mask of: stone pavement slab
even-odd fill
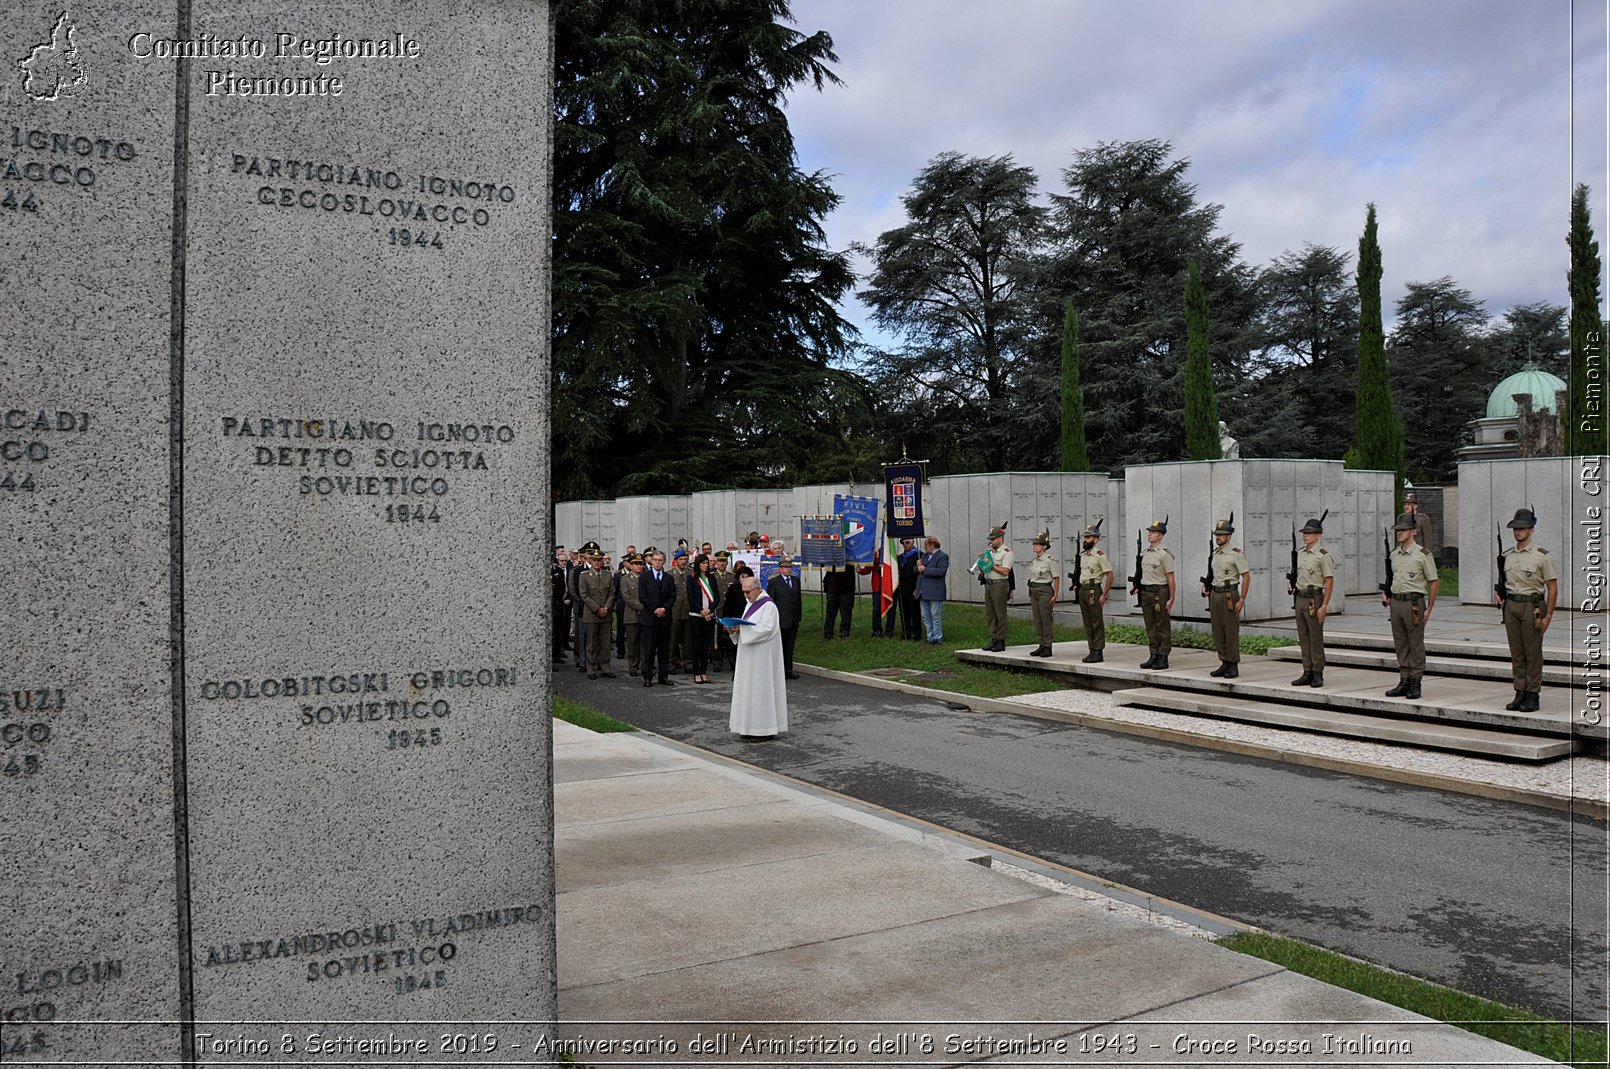
[[[967,862],[977,844],[940,844],[944,834],[922,831],[662,742],[628,735],[600,737],[598,747],[556,726],[555,754],[561,1040],[574,1042],[621,1041],[613,1051],[578,1047],[579,1060],[595,1065],[732,1064],[966,1064],[1011,1054],[1023,1034],[1053,1035],[1162,1029],[1170,1046],[1147,1052],[1153,1064],[1210,1064],[1215,1056],[1171,1049],[1177,1032],[1242,1034],[1249,1022],[1279,1020],[1360,1022],[1411,1037],[1418,1062],[1508,1064],[1526,1060],[1509,1048],[1301,977],[1187,934]],[[1060,1064],[1113,1060],[1073,1050]]]

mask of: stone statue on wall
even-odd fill
[[[1222,459],[1237,460],[1241,459],[1241,452],[1238,440],[1231,436],[1225,421],[1220,420],[1218,424],[1220,451]]]

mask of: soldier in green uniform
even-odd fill
[[[1211,629],[1220,665],[1210,676],[1231,679],[1238,678],[1240,654],[1239,647],[1239,615],[1243,609],[1251,581],[1250,565],[1241,549],[1229,545],[1234,529],[1233,516],[1229,519],[1219,521],[1212,532],[1216,546],[1209,560],[1209,587],[1203,589],[1203,595],[1209,597]]]
[[[1384,693],[1389,697],[1404,697],[1413,701],[1422,697],[1422,678],[1425,667],[1424,630],[1438,595],[1439,577],[1433,556],[1415,542],[1416,526],[1415,518],[1405,512],[1393,525],[1398,545],[1390,555],[1393,576],[1390,598],[1383,593],[1383,605],[1389,606],[1391,627],[1400,673],[1399,685]]]
[[[578,579],[578,589],[583,605],[583,618],[587,644],[586,664],[589,678],[605,677],[613,679],[614,673],[609,671],[611,647],[610,634],[610,614],[614,604],[614,577],[604,564],[602,555],[595,544],[590,544],[593,551],[588,557],[588,570]]]
[[[1103,611],[1108,599],[1115,573],[1110,561],[1098,547],[1102,519],[1098,519],[1095,524],[1087,526],[1083,531],[1079,574],[1077,578],[1077,595],[1089,650],[1082,663],[1102,663],[1105,644],[1105,628]]]
[[[1323,629],[1334,587],[1334,567],[1331,555],[1320,544],[1323,516],[1310,519],[1300,530],[1305,545],[1297,554],[1296,583],[1289,585],[1293,594],[1297,633],[1302,655],[1302,674],[1291,682],[1292,686],[1322,687],[1325,664]]]
[[[1543,636],[1552,621],[1558,594],[1557,566],[1547,551],[1531,544],[1537,517],[1530,509],[1517,509],[1508,526],[1514,533],[1515,547],[1504,552],[1504,573],[1503,620],[1512,660],[1512,678],[1517,697],[1505,706],[1510,711],[1534,712],[1540,709]]]
[[[1050,657],[1052,653],[1053,633],[1053,611],[1060,589],[1059,564],[1049,552],[1051,542],[1049,530],[1038,533],[1033,540],[1034,558],[1029,562],[1027,581],[1033,618],[1039,646],[1029,654],[1033,656]]]
[[[623,621],[625,654],[628,671],[633,678],[640,674],[642,625],[643,608],[639,593],[639,581],[646,570],[644,555],[632,553],[625,558],[620,584],[620,604]]]
[[[990,531],[987,549],[980,555],[978,563],[984,581],[986,620],[991,642],[983,649],[987,652],[1001,652],[1005,651],[1008,619],[1007,610],[1010,577],[1014,561],[1011,549],[1004,546],[1005,529],[997,527]]]
[[[1160,544],[1167,532],[1167,518],[1160,521],[1155,520],[1146,529],[1149,546],[1142,555],[1140,579],[1140,599],[1150,655],[1139,667],[1143,669],[1166,670],[1171,649],[1171,614],[1176,592],[1175,569],[1173,554]]]

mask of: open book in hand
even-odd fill
[[[753,622],[751,621],[736,617],[723,617],[717,617],[717,621],[723,626],[727,627],[746,626],[755,626]]]

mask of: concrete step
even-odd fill
[[[1507,652],[1503,661],[1467,657],[1427,656],[1426,672],[1434,675],[1498,681],[1508,684],[1512,678]],[[1325,653],[1327,665],[1375,668],[1395,673],[1397,668],[1395,655],[1389,646],[1384,651],[1333,646],[1327,641]],[[1569,686],[1572,680],[1572,668],[1567,664],[1554,665],[1546,662],[1541,672],[1544,685]],[[1296,646],[1272,648],[1266,655],[1272,659],[1301,662],[1301,649]]]
[[[1103,664],[1082,664],[1087,647],[1081,641],[1056,644],[1049,659],[1027,656],[1032,646],[1009,647],[1006,652],[957,651],[958,660],[1046,673],[1066,679],[1072,684],[1114,691],[1134,686],[1148,686],[1288,704],[1323,702],[1328,708],[1365,715],[1373,714],[1431,720],[1540,735],[1602,740],[1610,738],[1610,719],[1592,725],[1572,716],[1569,693],[1545,685],[1540,713],[1511,712],[1502,708],[1514,695],[1506,682],[1436,676],[1426,678],[1422,700],[1410,701],[1383,695],[1397,681],[1397,672],[1351,666],[1327,668],[1324,690],[1290,687],[1295,667],[1288,661],[1254,656],[1242,658],[1238,680],[1225,680],[1208,675],[1219,663],[1212,650],[1174,649],[1169,671],[1142,670],[1137,666],[1147,657],[1144,647],[1109,643]]]
[[[1117,704],[1185,713],[1258,724],[1381,741],[1401,743],[1456,752],[1539,762],[1569,755],[1581,747],[1575,740],[1464,726],[1344,712],[1332,708],[1272,703],[1161,688],[1138,688],[1118,693]]]
[[[1507,644],[1473,640],[1428,638],[1425,643],[1427,654],[1454,658],[1499,660],[1507,664],[1511,658]],[[1394,648],[1385,614],[1382,608],[1379,631],[1361,632],[1326,627],[1326,650],[1346,648],[1392,652]],[[1562,628],[1560,638],[1545,642],[1543,656],[1545,665],[1559,665],[1569,667],[1573,662],[1574,653],[1567,630]],[[1358,626],[1360,614],[1356,613],[1349,617],[1347,626]],[[1552,625],[1548,633],[1553,636],[1556,630]],[[1493,622],[1497,623],[1496,608]]]

